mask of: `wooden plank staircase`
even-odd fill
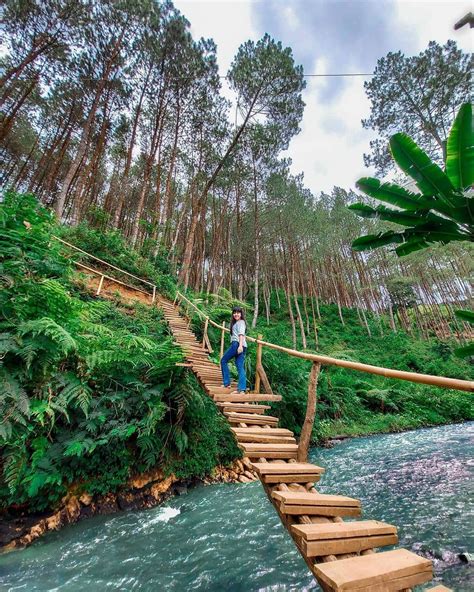
[[[260,403],[280,401],[281,397],[274,394],[251,393],[236,394],[221,386],[221,375],[219,366],[210,360],[206,349],[197,340],[175,305],[157,294],[156,286],[89,254],[59,238],[54,237],[63,244],[152,287],[152,295],[75,261],[79,267],[100,277],[97,288],[91,284],[98,297],[104,287],[104,279],[126,288],[125,298],[136,300],[135,293],[151,299],[150,304],[160,306],[176,340],[185,353],[188,361],[185,365],[192,369],[209,395],[227,418],[238,443],[246,455],[245,464],[256,472],[268,497],[311,571],[325,592],[346,591],[388,592],[409,591],[414,586],[432,580],[432,565],[430,561],[403,548],[376,554],[376,548],[397,544],[397,527],[373,520],[344,522],[344,517],[355,518],[361,515],[360,501],[345,496],[320,494],[314,486],[324,473],[324,469],[313,464],[297,462],[297,445],[292,431],[278,427],[278,419],[265,414],[271,407]],[[385,369],[313,355],[305,358],[350,367],[386,376],[463,390],[474,391],[474,384],[466,381]],[[431,592],[453,592],[441,585],[430,588]],[[296,355],[300,353],[267,343],[266,345]]]
[[[324,473],[324,469],[311,463],[296,462],[298,447],[292,431],[278,427],[278,418],[266,414],[270,407],[264,403],[281,400],[281,396],[256,393],[238,394],[221,387],[221,374],[219,366],[210,360],[207,352],[197,340],[176,306],[159,296],[156,302],[162,309],[175,339],[185,353],[188,362],[204,388],[228,419],[240,447],[246,456],[253,461],[252,466],[258,475],[265,491],[310,569],[324,591],[354,591],[387,592],[406,590],[432,579],[432,565],[430,561],[404,549],[399,549],[376,553],[375,548],[397,544],[397,527],[374,520],[344,522],[343,517],[358,518],[361,513],[360,501],[346,496],[320,494],[314,486]]]

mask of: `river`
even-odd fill
[[[27,549],[0,556],[0,589],[8,591],[48,592],[111,591],[170,592],[188,590],[219,592],[279,592],[319,590],[265,495],[260,483],[228,484],[197,487],[155,509],[93,518],[48,535]],[[365,518],[383,520],[398,526],[401,546],[434,558],[437,580],[459,592],[474,590],[472,568],[459,560],[458,555],[464,552],[474,552],[472,510],[468,514],[469,478],[472,486],[474,426],[474,422],[402,433],[346,440],[329,449],[312,449],[311,460],[327,469],[318,489],[323,493],[345,494],[361,499]]]

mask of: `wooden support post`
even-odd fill
[[[210,319],[206,318],[204,328],[202,345],[202,349],[205,349],[208,341],[207,337],[207,333],[209,320]]]
[[[225,336],[225,322],[222,322],[221,338],[220,347],[220,358],[222,358],[224,354]]]
[[[102,275],[100,279],[100,280],[96,294],[98,296],[100,293],[102,289],[104,278],[106,276]]]
[[[152,303],[152,305],[155,301],[156,297],[156,286],[153,286]]]
[[[319,374],[321,366],[320,362],[313,362],[309,378],[307,404],[306,415],[302,429],[298,448],[297,457],[297,462],[307,462],[308,453],[315,416],[317,400],[317,386]]]
[[[189,315],[189,305],[186,301],[185,317],[187,322],[187,327],[189,328],[191,325],[191,318]]]
[[[178,302],[178,295],[177,293],[174,299],[173,304],[175,307],[176,305],[177,300]]]
[[[272,389],[265,371],[262,364],[258,365],[260,366],[257,366],[256,370],[260,377],[262,383],[265,390],[265,394],[273,394],[273,390]]]
[[[254,392],[258,394],[260,391],[260,387],[261,379],[259,370],[262,365],[262,347],[261,343],[257,343],[256,360],[255,383]],[[258,334],[257,338],[259,341],[263,339],[263,335]]]

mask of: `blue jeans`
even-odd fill
[[[238,342],[233,341],[221,359],[221,367],[223,382],[224,386],[229,386],[231,381],[229,372],[228,363],[231,359],[235,357],[235,361],[238,373],[238,391],[246,391],[246,375],[244,365],[245,357],[247,348],[245,346],[242,353],[238,355],[237,350],[239,346]]]

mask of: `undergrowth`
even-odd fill
[[[320,442],[337,435],[356,435],[396,431],[474,419],[472,397],[469,393],[392,379],[331,366],[324,366],[319,376],[317,410],[312,442]],[[343,308],[344,326],[340,319],[336,305],[320,305],[321,318],[318,322],[318,349],[315,344],[312,323],[307,337],[309,348],[305,351],[401,370],[465,379],[473,379],[472,365],[455,355],[456,341],[441,341],[433,337],[428,340],[399,331],[393,333],[387,319],[378,319],[367,313],[370,335],[361,323],[355,310]],[[283,401],[272,405],[272,413],[279,416],[281,425],[299,434],[305,417],[308,382],[311,363],[268,348],[263,348],[263,364],[274,392],[282,395]],[[270,303],[270,323],[260,317],[256,328],[248,331],[252,337],[263,334],[263,340],[293,348],[291,331],[285,294],[280,291],[278,299],[273,292]],[[218,295],[195,294],[193,301],[217,323],[229,322],[231,307],[238,303],[224,290]],[[250,342],[246,359],[249,388],[254,384],[256,346]],[[209,334],[215,352],[219,351],[221,331],[210,325]],[[195,332],[199,334],[202,330],[202,320],[189,308]],[[299,335],[297,349],[304,350]],[[251,317],[251,307],[246,305],[247,315]],[[301,300],[300,309],[305,310]]]
[[[159,309],[141,305],[131,306],[93,298],[72,283],[71,261],[63,256],[64,248],[51,237],[59,231],[51,214],[32,197],[8,193],[0,207],[0,426],[0,508],[39,510],[54,507],[67,492],[108,493],[124,485],[131,475],[159,466],[166,474],[174,471],[182,478],[208,475],[214,466],[238,457],[239,453],[228,426],[188,371],[175,365],[184,358],[179,348],[174,344]],[[119,263],[126,248],[116,234],[104,235],[103,245],[116,245],[113,262]],[[127,268],[136,273],[146,273],[148,264],[136,254],[127,253]],[[80,228],[84,247],[91,249],[95,231]],[[169,284],[169,277],[160,275],[154,262],[153,281]]]

